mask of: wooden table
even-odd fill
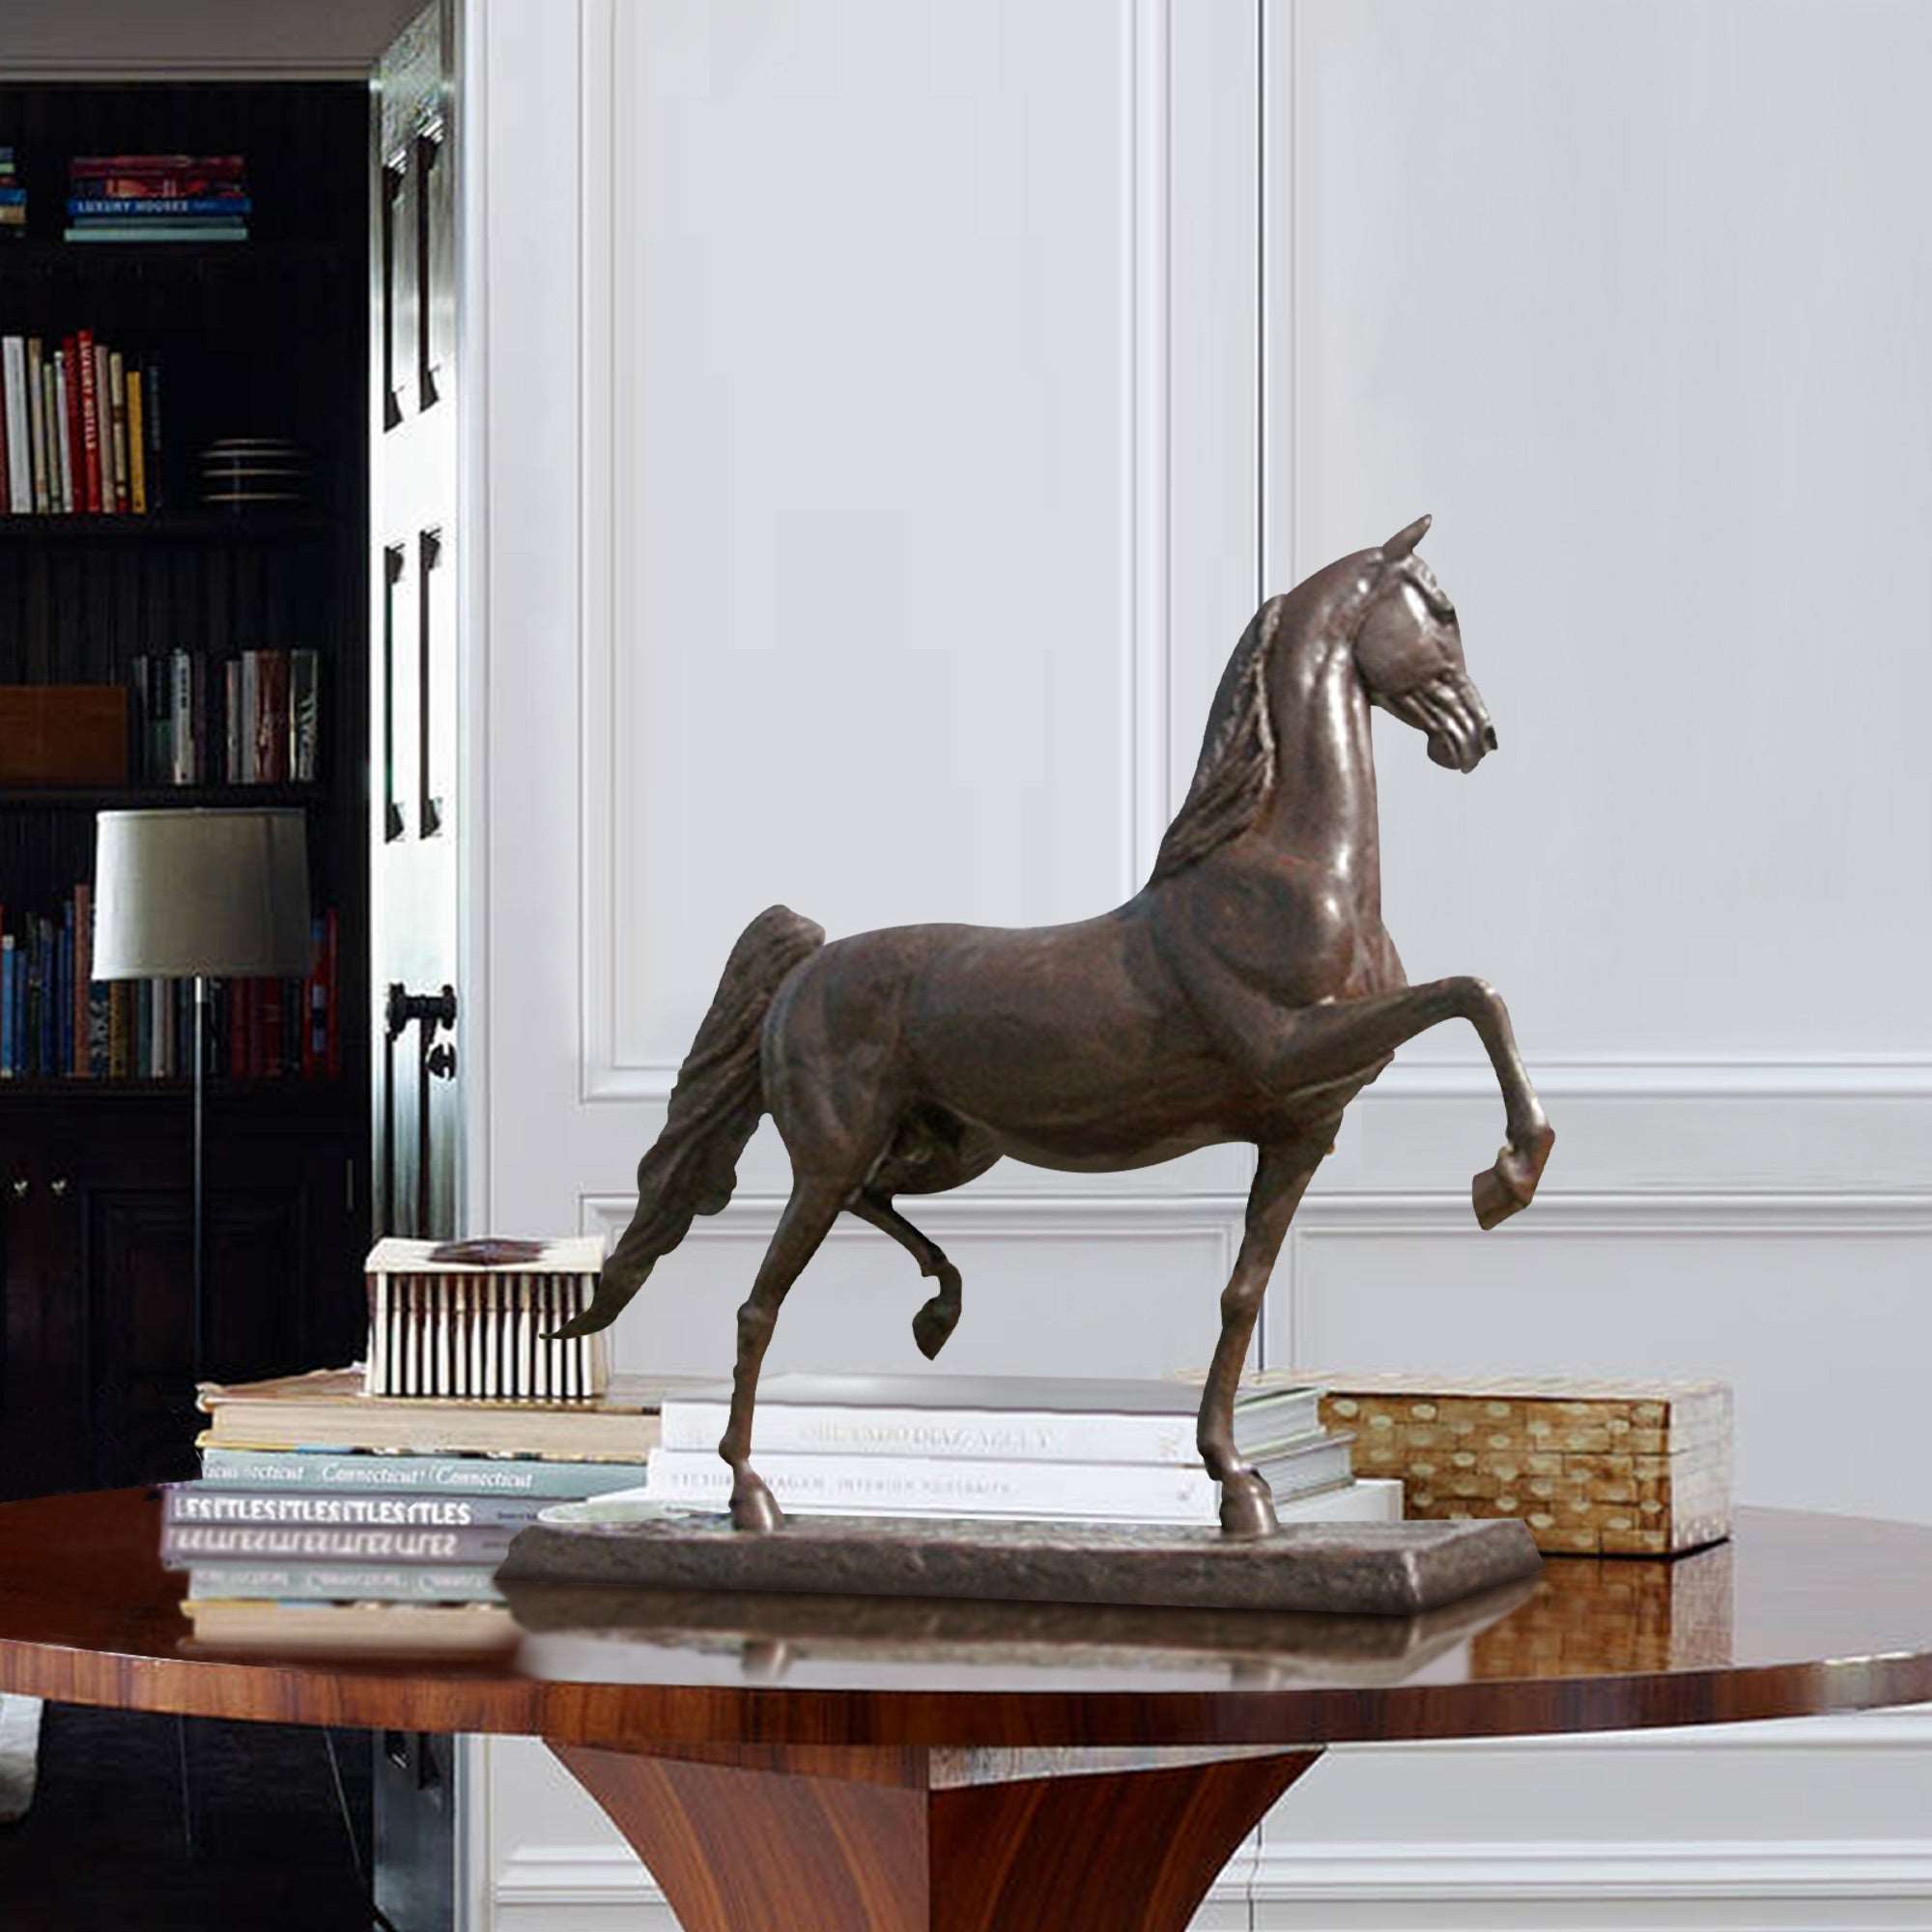
[[[1329,1743],[1550,1733],[1770,1719],[1932,1700],[1932,1529],[1844,1518],[1746,1510],[1733,1543],[1679,1560],[1552,1558],[1539,1583],[1418,1623],[1020,1606],[518,1592],[518,1634],[498,1655],[466,1661],[198,1651],[180,1605],[183,1578],[160,1570],[156,1498],[132,1490],[0,1506],[0,1688],[76,1703],[270,1721],[539,1736],[602,1804],[654,1874],[689,1932],[1179,1932],[1243,1836]]]

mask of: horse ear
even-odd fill
[[[1391,562],[1406,558],[1412,553],[1430,527],[1433,520],[1429,514],[1424,514],[1394,536],[1381,547],[1383,558]]]

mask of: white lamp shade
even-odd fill
[[[305,829],[302,811],[289,809],[101,810],[98,815],[93,976],[99,980],[191,977],[298,977],[309,971],[311,947]]]

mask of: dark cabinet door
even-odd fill
[[[0,1145],[0,1281],[5,1283],[4,1328],[0,1328],[0,1497],[19,1497],[85,1487],[89,1465],[89,1419],[84,1376],[85,1315],[71,1239],[73,1213],[70,1189],[54,1193],[51,1183],[61,1178],[57,1151],[31,1141]]]
[[[191,1171],[185,1109],[122,1107],[110,1132],[82,1108],[15,1142],[0,1138],[0,1218],[7,1317],[4,1379],[0,1379],[0,1485],[13,1496],[193,1475],[193,1439],[202,1423],[191,1403]],[[274,1116],[245,1102],[231,1112],[212,1107],[208,1148],[209,1274],[206,1374],[218,1380],[247,1379],[353,1361],[360,1349],[362,1228],[351,1151],[327,1119]]]

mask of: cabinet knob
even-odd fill
[[[11,1190],[14,1199],[24,1199],[30,1191],[30,1182],[27,1177],[21,1176],[14,1179],[11,1184]]]
[[[50,1180],[49,1189],[52,1195],[57,1198],[65,1197],[69,1189],[69,1179],[63,1176]]]

